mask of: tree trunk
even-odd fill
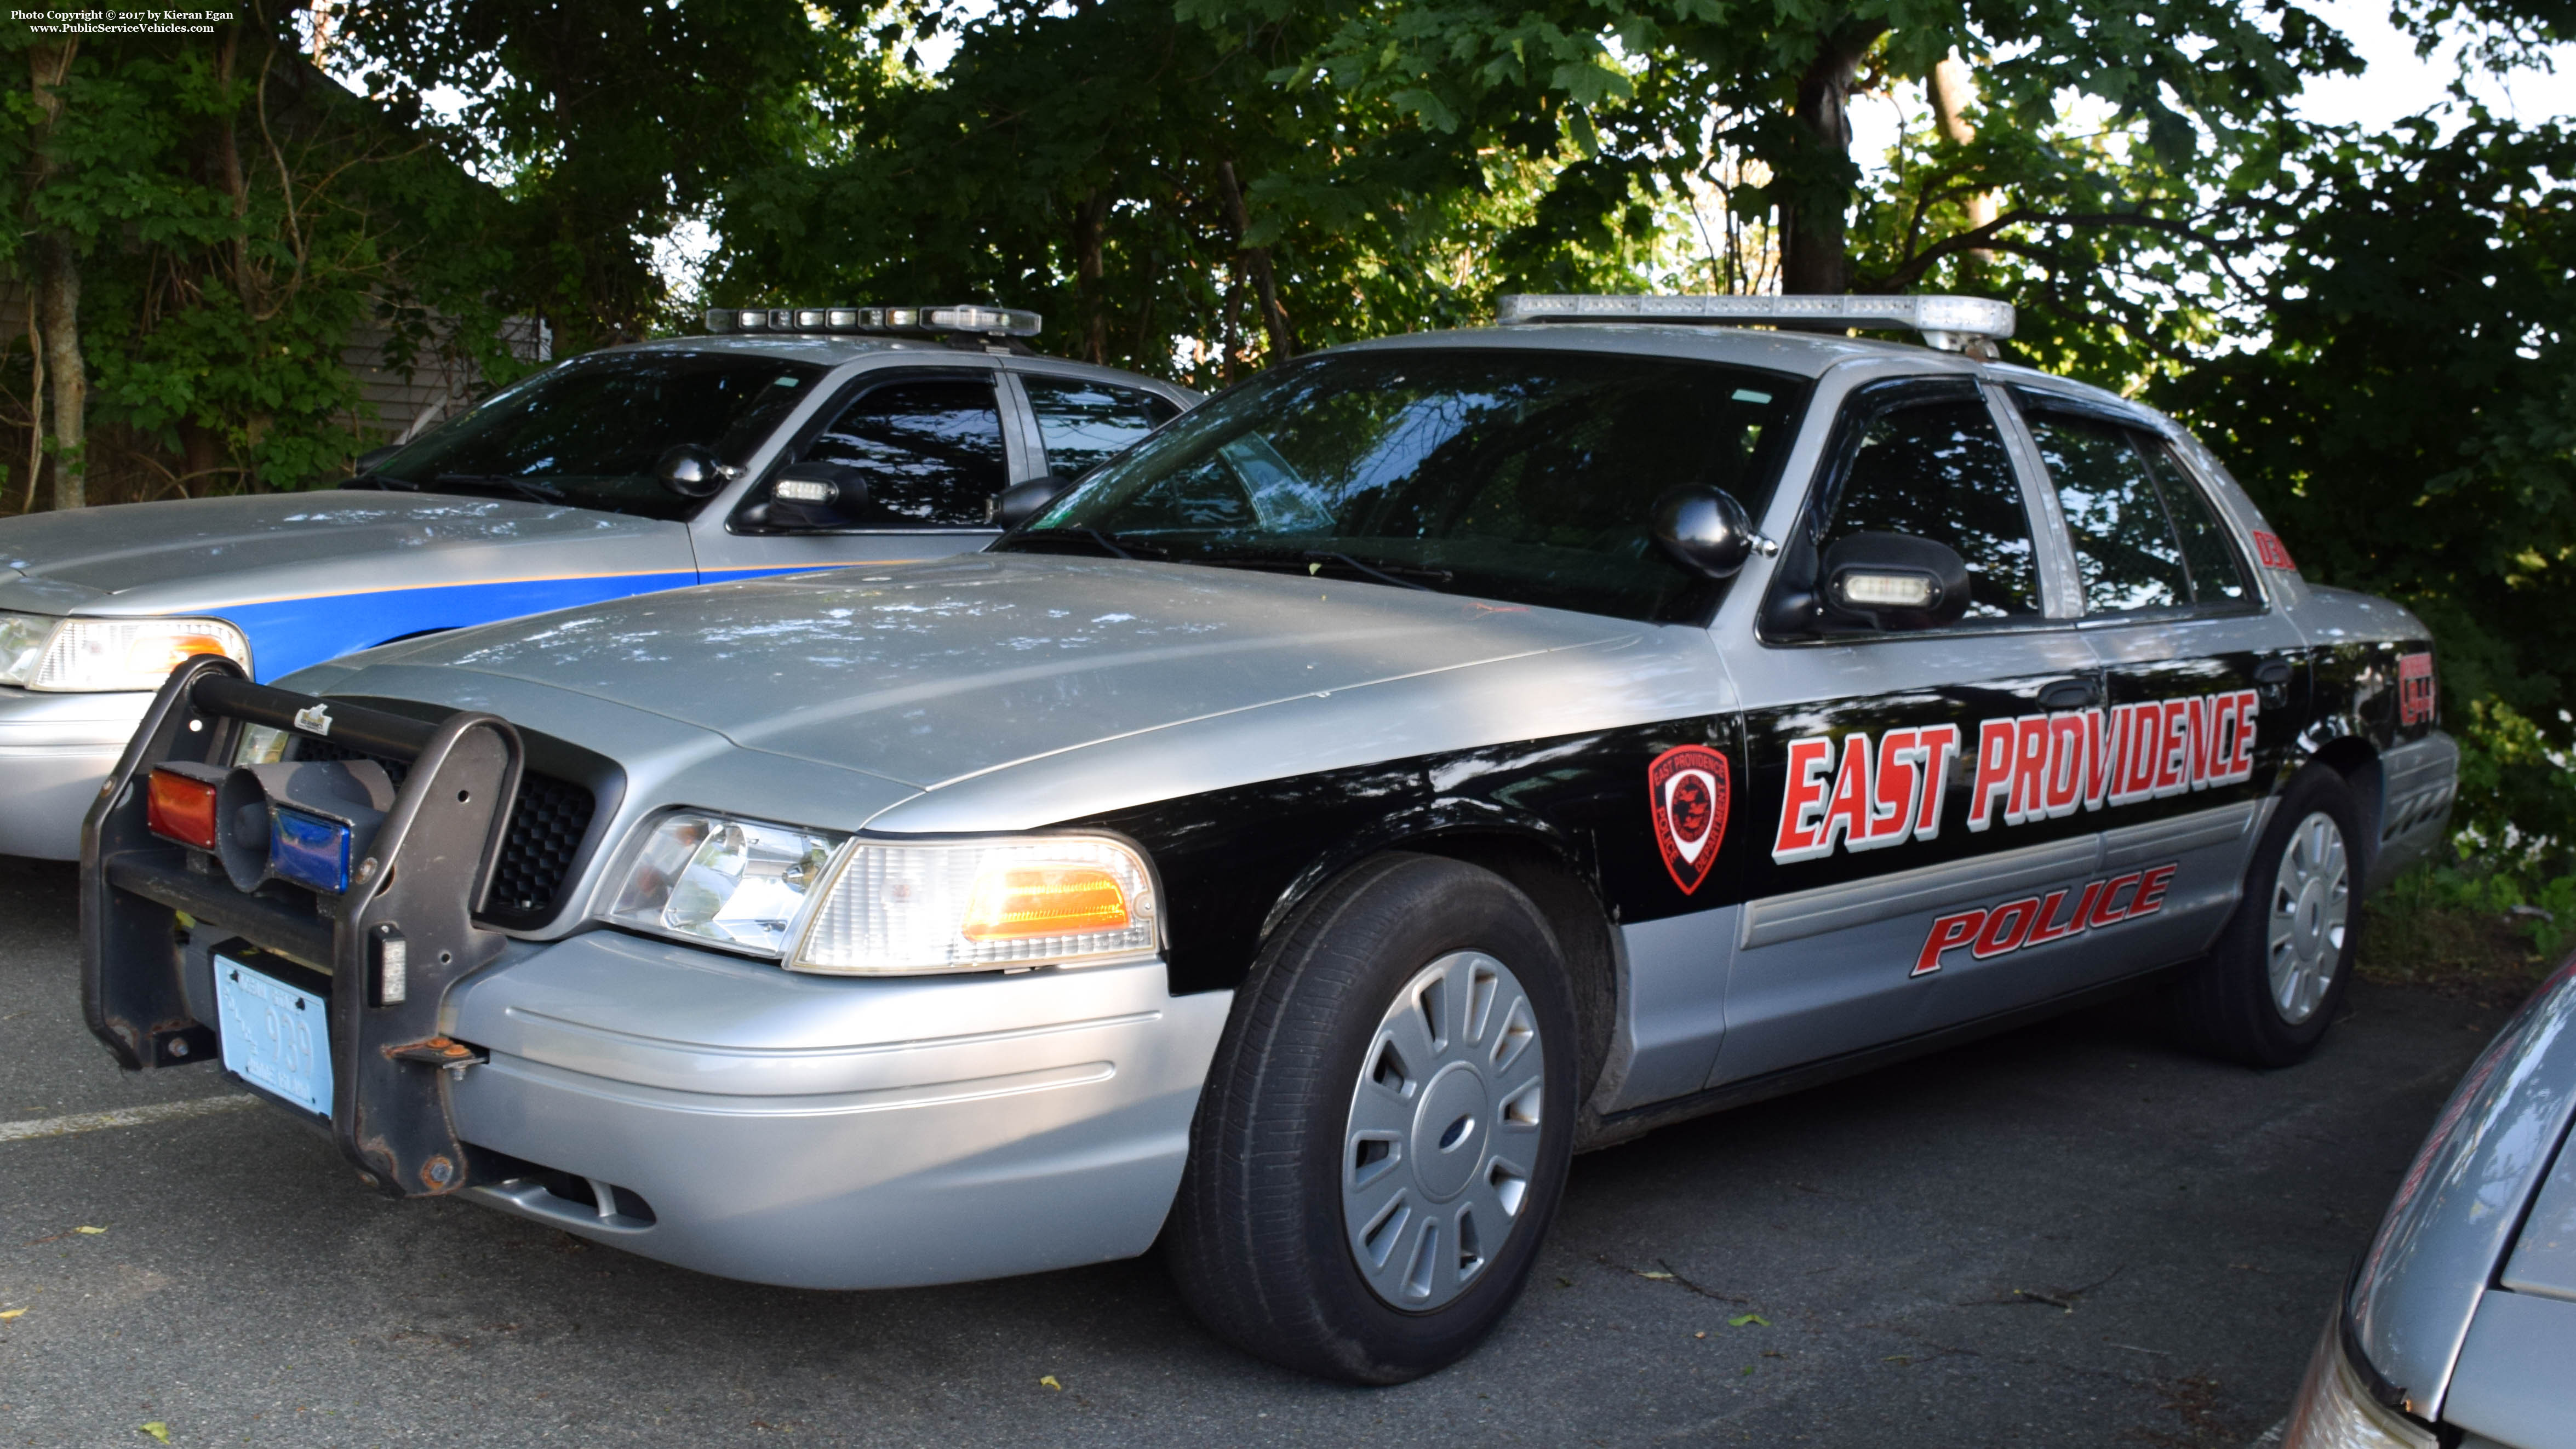
[[[1219,172],[1230,216],[1249,273],[1255,284],[1265,327],[1270,341],[1273,363],[1294,357],[1297,350],[1293,332],[1278,297],[1271,258],[1267,247],[1243,247],[1250,228],[1248,209],[1232,162],[1220,162]]]
[[[1075,213],[1074,241],[1077,289],[1084,310],[1083,357],[1092,363],[1105,365],[1107,325],[1105,301],[1101,294],[1104,271],[1102,232],[1110,200],[1096,190],[1087,195]]]
[[[86,375],[79,342],[78,313],[81,281],[77,254],[68,238],[52,230],[29,226],[29,276],[50,396],[54,439],[53,502],[57,510],[85,506],[85,421]],[[77,40],[35,44],[28,49],[32,96],[41,117],[31,138],[34,155],[29,188],[30,206],[55,170],[48,148],[52,130],[63,108],[59,88],[76,53]]]
[[[1927,90],[1938,128],[1954,145],[1965,146],[1975,141],[1975,130],[1965,117],[1965,111],[1977,101],[1977,90],[1970,68],[1955,53],[1937,63],[1927,81]],[[1991,224],[1999,213],[1999,195],[1990,191],[1972,195],[1965,204],[1970,230]],[[1990,250],[1976,249],[1965,253],[1968,271],[1990,264],[1994,255]]]
[[[49,376],[54,439],[53,500],[56,510],[85,506],[85,422],[86,376],[80,347],[78,313],[81,280],[78,259],[60,237],[45,237],[38,242],[37,304]]]
[[[1793,118],[1799,131],[1794,170],[1781,211],[1782,292],[1794,294],[1837,294],[1848,288],[1846,214],[1850,198],[1849,155],[1852,137],[1847,105],[1850,88],[1867,47],[1878,32],[1873,29],[1864,34],[1834,34],[1822,38],[1815,58],[1799,82]]]

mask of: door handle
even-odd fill
[[[2043,707],[2053,711],[2073,710],[2088,707],[2099,702],[2100,692],[2098,684],[2091,678],[2058,680],[2038,690],[2037,700]]]
[[[2293,669],[2289,661],[2279,658],[2272,658],[2262,661],[2253,672],[2253,679],[2259,686],[2274,688],[2287,685],[2292,679]]]

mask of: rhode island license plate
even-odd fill
[[[331,1114],[333,1082],[325,997],[284,982],[218,953],[213,959],[223,1066],[252,1084],[326,1118]]]

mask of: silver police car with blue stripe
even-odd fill
[[[2219,463],[2171,421],[2119,397],[1993,360],[2010,309],[1970,298],[1509,298],[1498,327],[1349,345],[1285,363],[1185,415],[1069,490],[1023,485],[1004,502],[1011,529],[981,554],[658,593],[391,645],[256,685],[221,658],[194,659],[166,684],[85,828],[83,900],[89,1023],[129,1068],[215,1061],[324,1134],[387,1193],[466,1197],[671,1263],[772,1284],[854,1289],[992,1277],[1140,1254],[1161,1237],[1187,1300],[1218,1333],[1282,1364],[1367,1383],[1407,1379],[1467,1353],[1518,1296],[1578,1150],[2127,991],[2162,990],[2206,1048],[2256,1066],[2298,1062],[2334,1022],[2362,893],[2441,839],[2457,774],[2427,631],[2392,603],[2314,585]],[[1850,325],[1917,329],[1934,347],[1848,338]]]
[[[1032,313],[966,306],[711,313],[722,335],[603,349],[528,379],[385,457],[340,491],[159,502],[0,519],[0,853],[63,859],[77,854],[79,821],[174,661],[220,653],[263,681],[389,640],[701,582],[970,551],[990,541],[989,500],[1007,485],[1053,473],[1077,474],[1196,400],[1168,383],[1029,354],[1018,339],[1038,328]],[[811,476],[772,480],[784,461]]]

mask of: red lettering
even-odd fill
[[[2109,879],[2105,884],[2097,906],[2087,918],[2088,928],[2108,927],[2125,918],[2126,908],[2115,908],[2114,902],[2122,891],[2137,884],[2141,878],[2141,873],[2134,872]]]
[[[2159,797],[2180,792],[2188,788],[2188,763],[2191,704],[2187,698],[2162,701],[2153,791]]]
[[[1931,839],[1937,837],[1951,762],[1957,751],[1960,736],[1956,725],[1943,724],[1920,730],[1924,776],[1919,792],[1920,807],[1913,825],[1914,839]]]
[[[2259,693],[2249,690],[2238,692],[2238,722],[2237,736],[2229,765],[2230,781],[2250,780],[2254,769],[2253,752],[2257,732],[2256,719],[2260,706]]]
[[[1917,977],[1939,970],[1940,956],[1946,951],[1966,944],[1974,939],[1989,914],[1983,908],[1935,919],[1910,976]]]
[[[2113,777],[2116,739],[2114,727],[2116,716],[2097,707],[2083,711],[2088,746],[2084,782],[2084,804],[2087,809],[2102,808]]]
[[[2045,807],[2048,818],[2060,818],[2073,813],[2081,802],[2085,781],[2085,718],[2080,714],[2064,713],[2050,716],[2050,756],[2046,778]]]
[[[1773,852],[1775,861],[1790,862],[1817,858],[1830,853],[1831,845],[1825,838],[1821,819],[1827,790],[1821,775],[1832,762],[1833,744],[1829,736],[1793,740],[1788,748],[1786,789]]]
[[[1969,830],[1983,832],[1991,826],[1990,814],[1997,798],[2010,792],[2012,779],[2016,725],[2011,719],[1988,719],[1981,726],[1974,790],[1967,821]]]
[[[2242,722],[2239,717],[2240,696],[2233,693],[2212,696],[2213,712],[2208,768],[2210,782],[2214,784],[2228,783],[2232,776],[2232,758],[2237,737],[2242,731]]]
[[[2077,913],[2062,926],[2054,927],[2049,925],[2068,893],[2064,889],[2049,894],[2041,905],[2036,918],[2023,943],[2024,947],[2034,947],[2079,933],[2083,904],[2079,902]]]
[[[2148,798],[2153,793],[2156,772],[2153,736],[2161,720],[2160,707],[2152,702],[2121,707],[2126,722],[2123,732],[2123,760],[2120,775],[2120,787],[2112,803],[2125,804]]]
[[[1881,738],[1872,791],[1867,848],[1878,848],[1902,843],[1911,833],[1913,811],[1924,785],[1917,765],[1923,755],[1917,730],[1888,730]],[[1856,839],[1852,848],[1863,848]]]
[[[2018,719],[2012,787],[2005,818],[2009,825],[2045,818],[2045,780],[2047,772],[2050,734],[2047,715],[2031,715]]]
[[[2036,896],[2004,903],[1991,909],[1972,949],[1975,958],[1984,959],[2009,953],[2020,948],[2029,928],[2037,918],[2041,903]]]
[[[1823,832],[1828,854],[1837,839],[1860,844],[1868,840],[1870,745],[1866,732],[1855,732],[1845,738],[1841,764],[1823,820]]]
[[[2174,863],[2151,869],[2143,875],[2134,903],[2122,919],[2134,919],[2160,911],[2166,891],[2178,868]]]
[[[2203,695],[2193,699],[2190,787],[2195,790],[2206,788],[2211,783],[2221,758],[2217,752],[2218,724],[2223,696]]]

